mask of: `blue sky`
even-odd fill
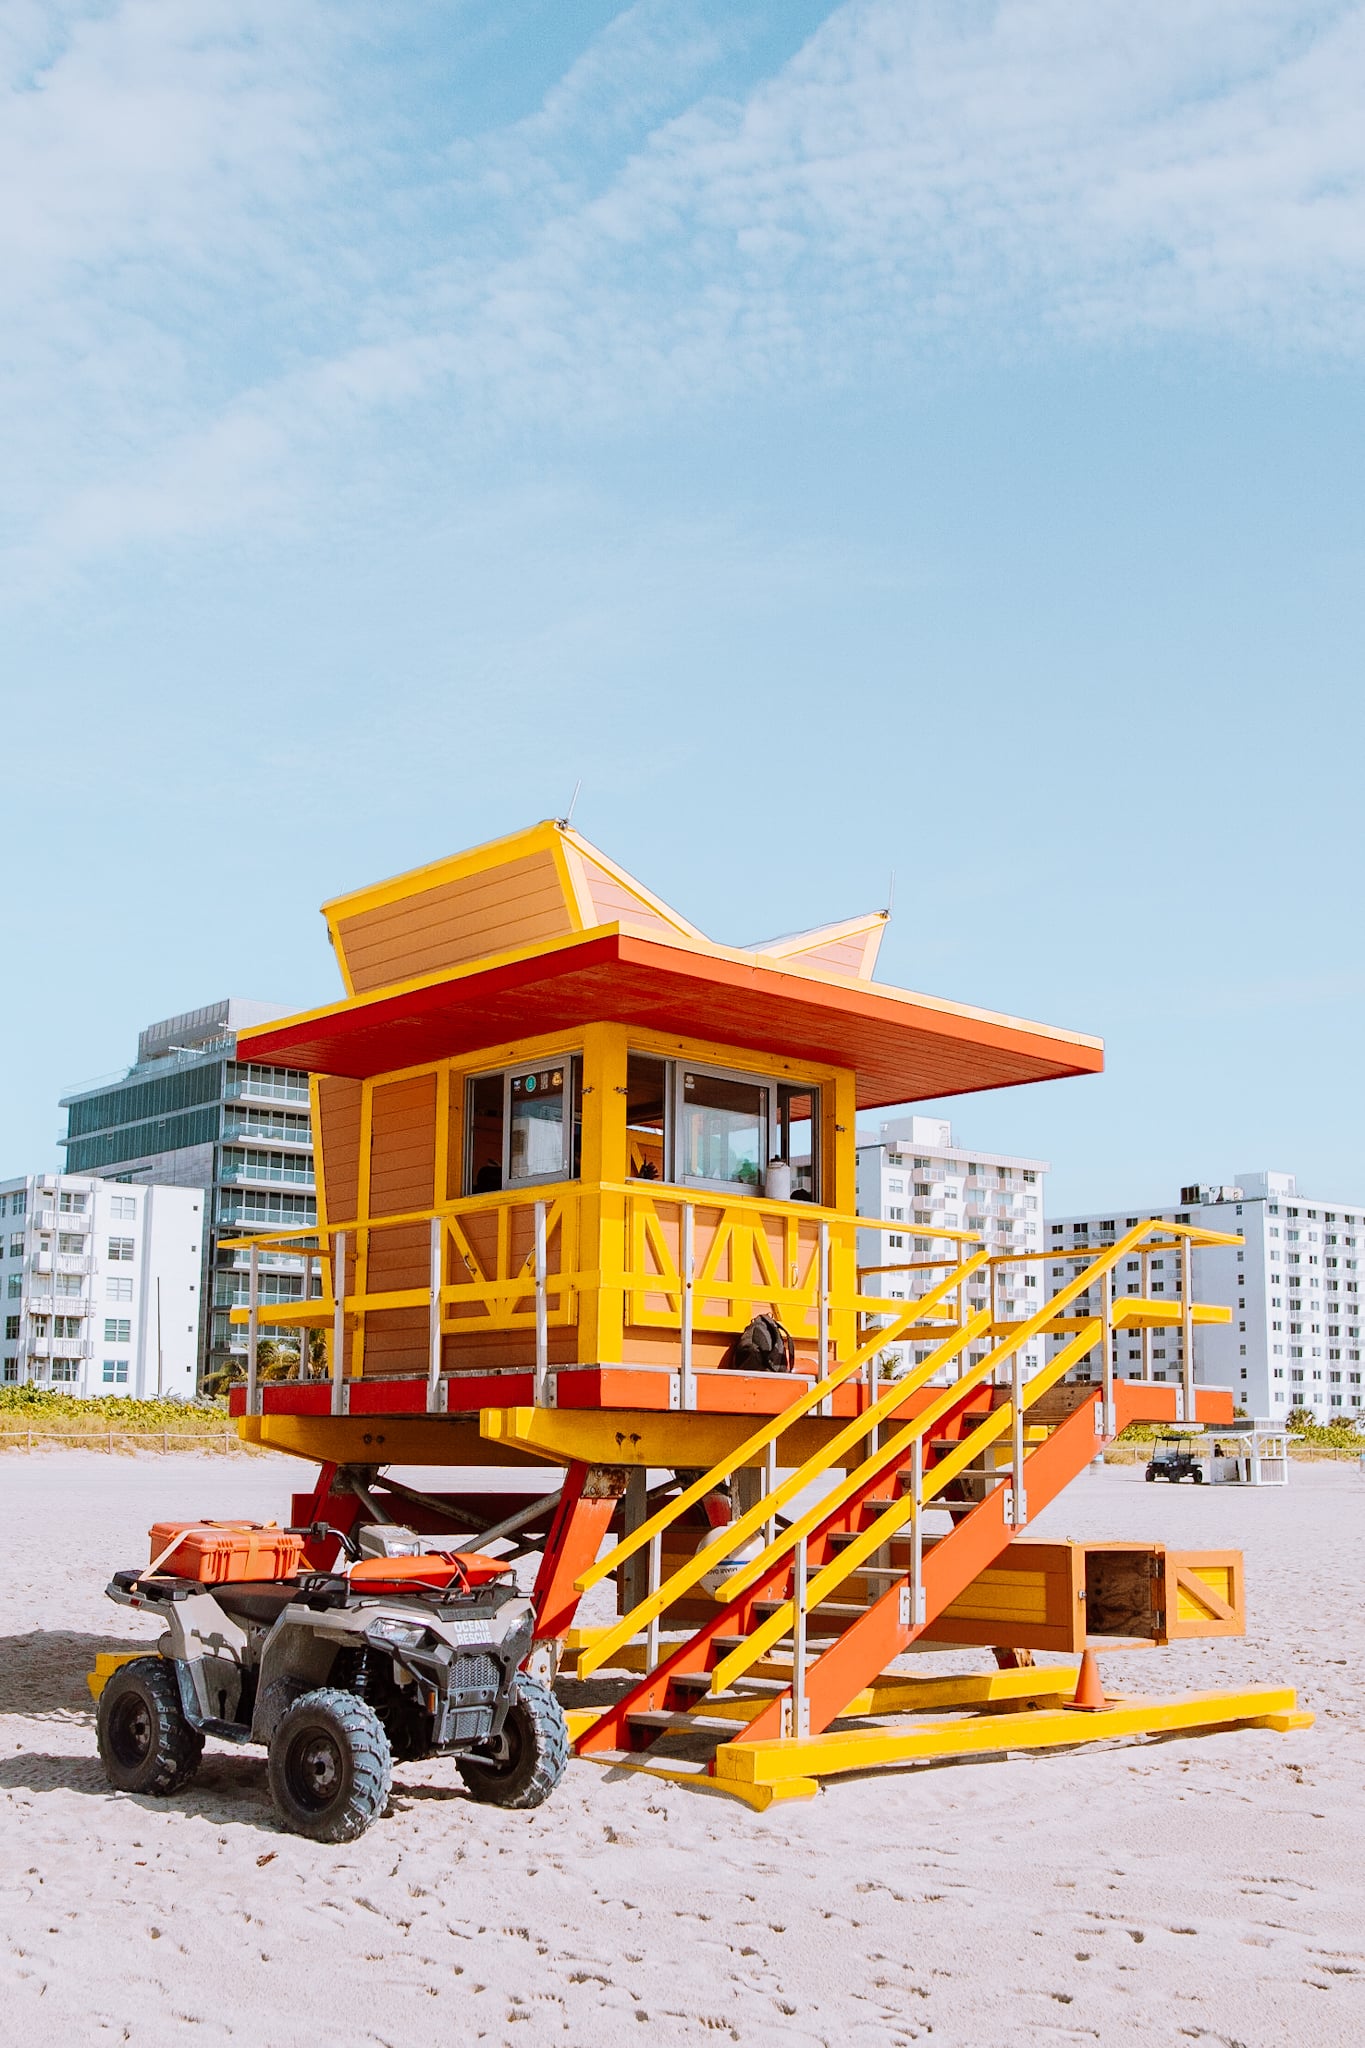
[[[0,824],[9,861],[0,902],[0,1168],[54,1164],[61,1091],[127,1063],[141,1023],[232,991],[302,1007],[337,992],[316,906],[325,896],[562,809],[582,777],[576,824],[721,939],[739,942],[879,904],[897,875],[885,978],[1104,1035],[1106,1076],[954,1104],[969,1143],[1050,1157],[1054,1208],[1171,1197],[1181,1181],[1273,1164],[1324,1196],[1365,1198],[1360,1062],[1365,408],[1365,7],[1256,0],[815,4],[354,0],[17,0],[0,19],[0,312]]]

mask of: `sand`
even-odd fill
[[[97,1763],[85,1674],[97,1651],[147,1636],[147,1622],[101,1598],[109,1568],[143,1559],[149,1522],[170,1514],[285,1514],[300,1467],[272,1459],[114,1458],[59,1452],[0,1457],[0,1638],[0,2040],[17,2043],[260,2044],[278,2048],[445,2043],[696,2043],[983,2048],[1022,2042],[1340,2044],[1365,2040],[1364,1769],[1361,1576],[1365,1478],[1346,1466],[1298,1469],[1288,1492],[1145,1488],[1133,1469],[1089,1473],[1036,1525],[1039,1534],[1165,1538],[1247,1551],[1251,1615],[1246,1639],[1110,1655],[1103,1668],[1132,1690],[1289,1680],[1319,1716],[1315,1730],[1286,1737],[1251,1731],[836,1781],[815,1801],[756,1815],[724,1799],[577,1762],[548,1806],[528,1817],[472,1807],[449,1762],[398,1767],[392,1811],[357,1845],[326,1850],[281,1832],[271,1815],[261,1755],[211,1744],[196,1784],[171,1803],[112,1795]]]

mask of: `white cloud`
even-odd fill
[[[1365,6],[1285,0],[1005,0],[847,1],[788,62],[744,93],[731,83],[745,25],[734,9],[624,8],[531,114],[475,141],[417,148],[351,87],[385,12],[315,0],[123,0],[102,9],[42,8],[31,1],[8,21],[0,52],[13,93],[0,144],[0,182],[23,199],[0,223],[0,299],[14,346],[10,403],[27,460],[12,468],[6,524],[23,537],[27,574],[131,541],[288,514],[356,463],[377,485],[435,439],[468,457],[515,421],[572,434],[746,390],[879,377],[938,350],[984,353],[1179,334],[1242,350],[1358,352],[1365,338]]]

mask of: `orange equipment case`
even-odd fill
[[[160,1572],[209,1584],[282,1579],[297,1574],[303,1557],[303,1540],[272,1523],[262,1524],[248,1521],[167,1523],[154,1524],[150,1532],[151,1564]]]

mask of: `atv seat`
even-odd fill
[[[271,1626],[285,1607],[299,1597],[300,1587],[297,1579],[283,1581],[222,1583],[208,1589],[224,1612],[236,1620]]]

